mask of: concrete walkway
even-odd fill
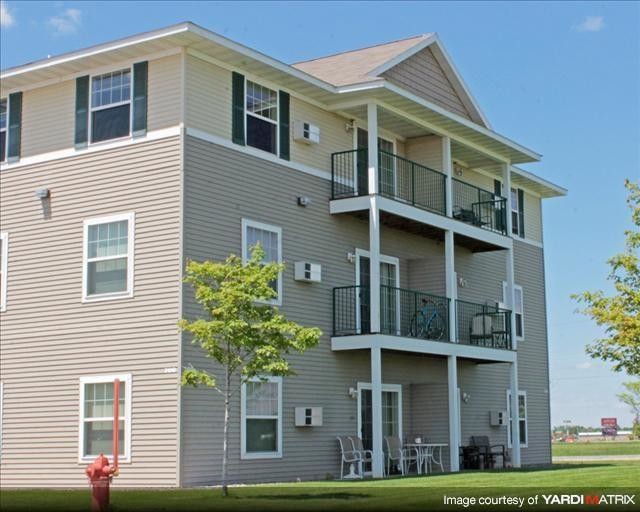
[[[640,461],[640,455],[590,455],[586,456],[558,456],[552,457],[552,463],[573,462],[586,462],[609,461]]]

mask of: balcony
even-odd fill
[[[392,153],[380,150],[378,154],[379,163],[378,182],[378,196],[392,201],[391,208],[381,208],[381,221],[386,225],[441,240],[446,227],[441,217],[446,217],[446,175],[440,172]],[[458,179],[452,178],[452,210],[454,219],[472,227],[463,229],[461,225],[455,242],[475,252],[500,249],[507,246],[502,236],[506,235],[506,198]],[[332,154],[332,202],[368,196],[368,149],[357,149]],[[349,206],[332,208],[332,212],[339,213],[349,211],[362,216],[366,215],[367,205],[361,201],[354,201]],[[413,207],[425,213],[420,214],[415,210],[408,211],[406,207]]]
[[[380,334],[408,338],[442,342],[450,342],[449,330],[450,299],[423,292],[392,287],[382,285],[380,291]],[[511,350],[510,311],[492,306],[457,300],[455,310],[458,343],[472,346],[505,350]],[[356,336],[372,334],[370,329],[369,286],[345,286],[333,288],[333,337]]]

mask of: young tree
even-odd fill
[[[623,385],[628,391],[618,394],[617,396],[620,401],[629,406],[634,417],[633,427],[633,436],[640,436],[640,381],[636,381],[624,382]]]
[[[625,231],[626,247],[624,252],[616,255],[607,261],[611,268],[608,280],[613,282],[615,294],[609,297],[601,291],[586,292],[571,297],[587,306],[582,312],[595,320],[598,325],[605,326],[606,337],[602,338],[587,346],[587,353],[592,357],[612,362],[614,371],[625,371],[631,375],[640,375],[640,263],[638,252],[640,245],[640,184],[626,180],[625,185],[629,192],[627,202],[632,212],[633,229]]]
[[[205,317],[192,320],[181,319],[179,327],[193,336],[193,343],[200,345],[208,357],[217,362],[223,374],[220,378],[207,370],[188,367],[182,371],[182,385],[212,387],[224,397],[224,408],[222,486],[224,496],[228,496],[228,435],[230,415],[230,399],[248,380],[268,376],[283,376],[295,374],[284,356],[293,351],[302,352],[318,344],[322,332],[317,328],[305,328],[289,320],[275,307],[265,302],[278,296],[273,286],[284,266],[278,263],[263,263],[265,252],[258,244],[252,249],[250,261],[243,265],[241,258],[231,254],[224,262],[199,262],[191,261],[187,264],[185,281],[193,286],[196,301],[201,305]]]

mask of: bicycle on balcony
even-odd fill
[[[439,311],[438,305],[433,299],[421,298],[422,307],[416,311],[411,320],[410,329],[410,335],[413,337],[439,341],[444,339],[446,331],[446,323]]]

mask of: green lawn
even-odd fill
[[[581,442],[574,443],[553,443],[552,448],[552,452],[553,456],[578,456],[601,455],[640,455],[640,441],[614,442]]]
[[[640,463],[621,463],[557,465],[550,469],[470,472],[454,474],[353,482],[338,482],[334,481],[233,487],[229,498],[223,499],[218,489],[143,491],[118,490],[117,483],[112,493],[112,512],[137,511],[177,512],[182,511],[290,511],[303,509],[310,511],[346,511],[463,510],[469,510],[453,505],[443,506],[443,496],[509,496],[523,498],[550,493],[581,494],[601,494],[618,487],[617,493],[632,492],[639,493]],[[88,511],[89,491],[4,490],[0,495],[0,508],[1,512],[18,511]],[[481,510],[517,510],[517,507],[483,506]],[[548,509],[540,495],[538,508]]]

